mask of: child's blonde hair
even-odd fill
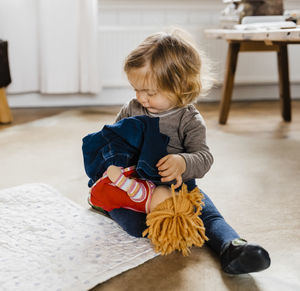
[[[194,102],[199,95],[203,88],[203,84],[200,72],[201,70],[201,58],[199,52],[187,33],[177,29],[173,29],[170,33],[162,32],[155,33],[146,38],[140,45],[129,54],[125,60],[124,71],[128,76],[133,70],[148,67],[147,73],[144,77],[148,83],[150,79],[154,81],[158,89],[168,93],[169,98],[174,102],[176,106],[181,107]]]
[[[172,196],[161,203],[151,212],[147,216],[146,223],[148,227],[143,233],[143,236],[147,236],[155,246],[155,251],[165,255],[169,254],[176,250],[181,251],[184,256],[188,255],[190,251],[190,247],[194,245],[200,247],[204,244],[205,240],[208,240],[205,234],[205,230],[203,222],[200,218],[203,202],[203,195],[196,186],[191,192],[187,192],[187,187],[184,183],[178,195],[175,195],[174,185],[172,185]]]

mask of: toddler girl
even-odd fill
[[[176,189],[184,182],[203,177],[209,170],[213,162],[213,157],[206,143],[206,129],[204,121],[197,109],[192,104],[204,89],[206,75],[201,74],[201,59],[198,51],[183,31],[175,30],[170,33],[161,32],[149,36],[135,49],[126,58],[124,69],[130,83],[136,93],[136,97],[123,107],[117,117],[116,121],[132,116],[143,115],[154,117],[159,117],[159,127],[161,133],[169,136],[170,140],[167,147],[168,154],[158,161],[157,166],[162,182],[168,182],[176,180]],[[251,244],[240,238],[236,232],[223,218],[207,195],[205,195],[204,205],[201,216],[206,230],[206,234],[209,239],[208,243],[220,256],[222,270],[231,274],[240,274],[264,270],[270,266],[270,259],[267,251],[260,246]],[[122,208],[110,210],[109,215],[126,231],[133,236],[140,237],[146,228],[146,214]]]

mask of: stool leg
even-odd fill
[[[280,99],[281,109],[281,114],[284,120],[288,122],[291,121],[291,103],[290,88],[289,75],[288,58],[288,54],[287,45],[285,44],[281,44],[278,52],[277,53],[278,66],[279,82]]]
[[[233,88],[235,72],[238,58],[238,54],[240,49],[240,43],[233,42],[229,42],[229,45],[227,55],[225,72],[224,83],[222,91],[222,97],[220,105],[219,122],[221,124],[226,124],[230,108]]]
[[[7,101],[5,90],[4,88],[0,88],[0,123],[11,123],[13,120],[13,118],[9,107]]]

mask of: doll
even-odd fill
[[[197,187],[188,193],[185,183],[179,192],[175,191],[173,184],[170,188],[164,185],[157,186],[152,182],[148,180],[138,178],[134,167],[123,168],[111,165],[99,180],[92,186],[89,199],[91,205],[102,208],[107,211],[117,208],[125,208],[140,212],[147,213],[146,223],[148,227],[143,233],[144,238],[146,235],[155,246],[155,251],[165,255],[169,254],[176,250],[181,251],[184,256],[188,255],[192,245],[201,247],[207,239],[203,223],[199,216],[204,204],[202,201],[203,195]]]

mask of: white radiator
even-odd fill
[[[122,71],[123,63],[125,57],[136,45],[152,32],[159,31],[170,25],[178,25],[187,30],[194,35],[195,39],[206,52],[213,62],[215,70],[218,74],[219,82],[222,82],[227,48],[227,43],[223,40],[206,39],[203,33],[203,29],[213,27],[217,27],[219,22],[219,13],[225,6],[221,0],[189,0],[185,1],[153,0],[151,2],[143,0],[99,0],[99,25],[98,30],[100,55],[98,60],[101,74],[101,82],[104,87],[123,86],[127,84],[126,79]],[[276,53],[269,53],[260,52],[262,53],[242,53],[239,56],[236,78],[236,84],[273,84],[278,82],[277,70]],[[300,71],[297,66],[300,62],[300,46],[289,46],[290,60],[290,76],[291,82],[300,82]],[[285,2],[285,8],[296,7],[300,7],[300,2],[295,6],[295,1],[289,0]]]
[[[101,79],[103,86],[121,86],[128,85],[123,71],[123,63],[125,58],[131,50],[135,48],[138,44],[150,34],[154,32],[161,31],[162,27],[148,26],[136,27],[128,26],[126,27],[109,27],[99,28],[99,49],[100,53],[99,60],[99,66],[101,74]],[[194,35],[198,43],[203,40],[202,33],[202,28],[196,27],[188,27],[189,32]],[[215,46],[213,49],[213,53],[218,55],[218,59],[224,58],[225,43],[222,43],[223,49],[218,52]],[[207,43],[202,46],[207,47]]]
[[[153,32],[161,30],[161,27],[152,27],[148,26],[136,27],[129,26],[127,27],[109,27],[99,28],[99,49],[100,53],[99,66],[101,74],[101,80],[104,87],[123,86],[127,84],[126,79],[122,70],[124,59],[129,52],[148,35]],[[243,53],[239,54],[238,65],[236,75],[236,84],[265,84],[276,83],[278,79],[277,70],[277,64],[276,53],[257,52],[255,53]],[[212,60],[213,66],[218,75],[218,80],[221,82],[223,78],[224,66],[226,58],[227,46],[225,40],[216,40],[206,39],[203,35],[203,27],[186,27],[194,36],[201,47]],[[290,76],[291,82],[300,82],[300,71],[298,65],[300,62],[300,49],[299,45],[291,46],[289,46],[290,64]]]

